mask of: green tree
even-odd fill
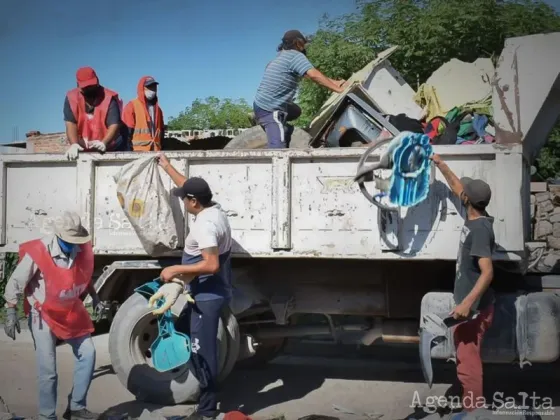
[[[560,16],[554,8],[540,1],[518,0],[357,0],[357,12],[333,20],[324,18],[308,49],[308,55],[312,63],[331,78],[347,78],[370,61],[380,52],[394,45],[399,45],[399,49],[391,56],[390,62],[403,76],[410,85],[415,88],[422,83],[437,69],[453,57],[470,63],[480,57],[499,57],[506,38],[534,34],[560,31]],[[298,96],[298,102],[302,108],[302,115],[296,124],[307,126],[331,93],[307,80],[303,80]],[[556,142],[550,142],[542,154],[538,164],[547,175],[560,173],[560,161],[548,161],[554,157],[560,158],[560,152],[555,149],[560,143],[560,137]]]
[[[168,127],[170,130],[205,129],[246,128],[250,126],[249,114],[251,109],[245,100],[220,99],[215,97],[209,97],[204,100],[197,99],[188,107],[177,116],[169,118]]]
[[[549,136],[547,144],[541,151],[536,163],[538,178],[543,180],[560,177],[560,125],[557,123],[556,127]]]

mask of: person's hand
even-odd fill
[[[451,311],[450,315],[455,319],[464,319],[468,317],[470,313],[471,307],[471,305],[463,301],[462,303],[458,305]]]
[[[109,305],[103,302],[99,302],[94,307],[94,317],[95,315],[97,321],[101,320],[106,314],[109,314],[110,309]]]
[[[158,300],[164,299],[163,305],[159,308],[151,312],[155,315],[160,315],[164,313],[174,305],[181,294],[185,293],[187,298],[187,303],[193,303],[195,302],[191,295],[184,291],[185,287],[185,283],[178,278],[174,278],[169,282],[160,287],[156,293],[150,298],[148,304],[150,308],[154,308],[156,305]]]
[[[106,151],[106,144],[99,140],[92,140],[87,143],[88,149],[96,150],[101,153],[107,152]]]
[[[15,340],[16,336],[16,330],[19,335],[21,332],[19,321],[17,315],[17,311],[15,307],[10,307],[6,309],[6,314],[7,318],[4,327],[5,332],[7,336],[13,340]]]
[[[175,279],[179,280],[185,283],[190,283],[195,276],[188,274],[177,274],[175,268],[178,266],[170,266],[163,269],[160,274],[160,280],[165,283],[169,282]]]
[[[161,286],[155,294],[149,299],[148,306],[151,308],[155,308],[158,300],[164,299],[163,305],[159,308],[152,311],[152,314],[157,315],[161,315],[169,309],[174,305],[178,297],[183,293],[184,287],[180,282],[170,282]]]
[[[100,301],[99,297],[96,295],[92,297],[92,303],[93,313],[95,321],[98,321],[102,319],[104,315],[109,313],[110,307],[110,305],[106,304],[105,303]]]
[[[170,267],[166,267],[161,271],[160,276],[159,276],[162,282],[166,283],[170,281],[177,275],[174,272],[174,267],[176,266],[168,266]]]
[[[84,148],[77,143],[73,143],[67,150],[65,154],[65,158],[68,160],[76,160],[78,157],[79,152],[85,151],[84,150]]]
[[[170,164],[170,163],[168,159],[164,153],[163,152],[159,152],[156,156],[158,163],[165,171]]]
[[[342,79],[338,80],[336,80],[336,84],[340,87],[346,87],[347,81]]]
[[[434,154],[431,155],[430,158],[434,163],[437,167],[443,161],[439,155],[434,153]]]

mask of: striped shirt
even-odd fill
[[[264,110],[272,112],[277,110],[281,110],[285,111],[288,103],[292,102],[296,94],[299,81],[313,66],[304,54],[295,50],[282,50],[267,66],[262,80],[255,97],[255,105]]]

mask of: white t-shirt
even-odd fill
[[[151,117],[150,128],[151,135],[154,136],[155,134],[155,123],[156,125],[155,118],[155,108],[153,105],[147,104],[150,116]]]
[[[189,255],[194,256],[200,255],[202,249],[214,247],[218,247],[220,256],[230,251],[232,246],[231,229],[226,214],[221,208],[219,204],[214,204],[213,206],[206,208],[199,213],[190,227],[189,233],[186,239],[184,251]]]

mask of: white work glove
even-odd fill
[[[87,141],[87,145],[88,149],[92,149],[102,153],[106,152],[106,144],[99,140],[93,140],[88,142]]]
[[[16,339],[16,330],[19,335],[21,331],[16,309],[15,307],[8,307],[6,311],[7,318],[5,322],[4,329],[7,336],[14,340]]]
[[[82,147],[77,143],[70,145],[65,154],[65,158],[68,160],[76,160],[78,157],[79,152],[80,152],[84,151],[83,147]]]
[[[174,305],[180,295],[184,293],[187,298],[187,302],[194,303],[194,300],[189,293],[185,291],[185,283],[177,278],[174,278],[169,282],[161,286],[158,290],[149,300],[149,307],[153,309],[159,299],[163,298],[166,302],[158,309],[156,309],[151,313],[155,315],[160,315],[164,313]]]

